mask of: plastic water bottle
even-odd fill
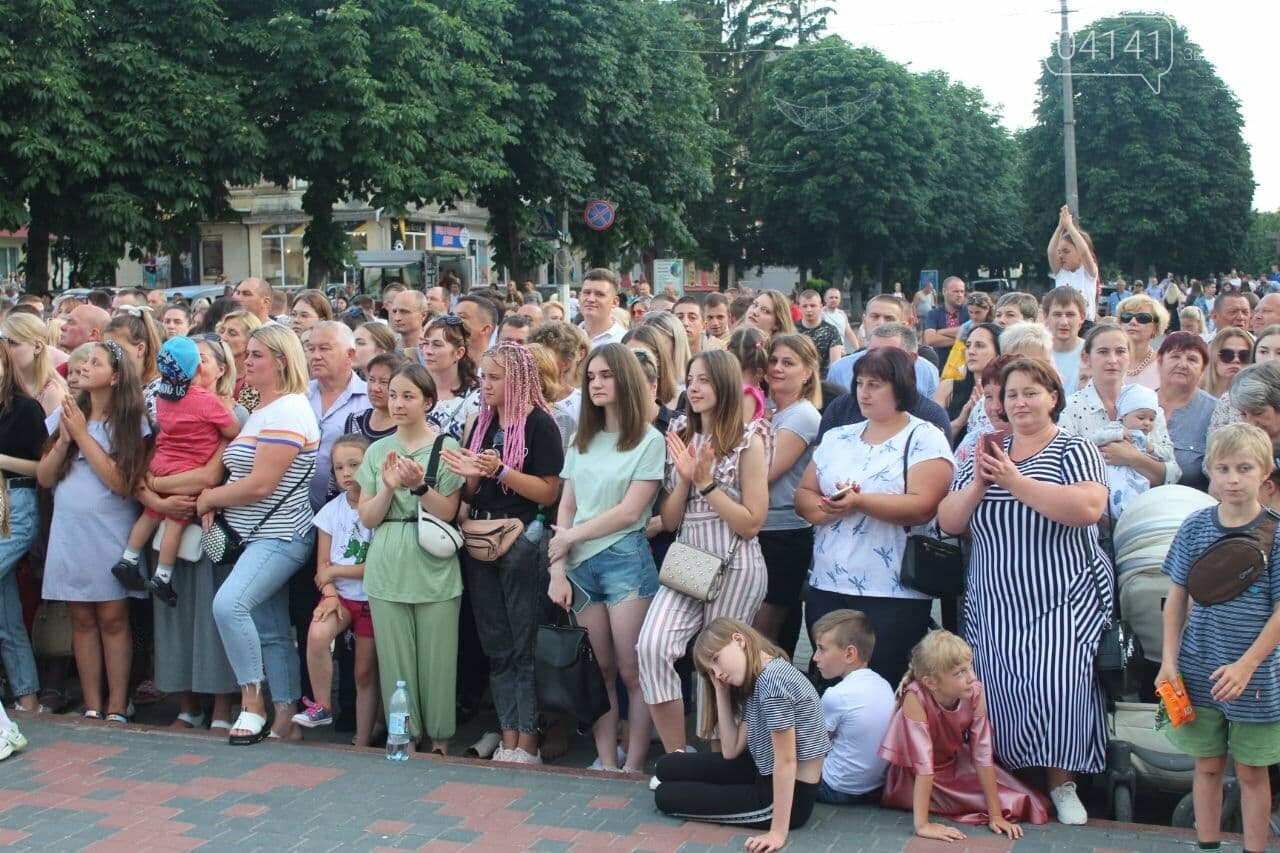
[[[410,729],[410,715],[405,681],[399,679],[389,702],[386,747],[386,756],[389,761],[407,761],[409,757]]]
[[[544,516],[541,512],[536,515],[534,520],[527,526],[523,534],[524,538],[535,545],[540,543],[545,527],[544,520]]]

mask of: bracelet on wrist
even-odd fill
[[[714,480],[706,486],[698,488],[699,494],[704,498],[714,491],[718,488],[718,484]]]

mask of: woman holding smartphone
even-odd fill
[[[625,345],[610,343],[596,348],[589,356],[582,388],[582,405],[578,428],[569,447],[562,473],[563,488],[555,533],[549,544],[550,573],[549,598],[568,610],[577,586],[588,598],[578,620],[586,627],[610,698],[610,710],[596,722],[593,729],[599,757],[593,767],[610,771],[643,772],[650,738],[650,717],[641,692],[636,645],[651,601],[658,589],[657,572],[645,534],[651,508],[663,477],[666,451],[663,437],[648,421],[650,387],[634,354]],[[616,687],[618,673],[627,689],[630,715],[630,733],[624,768],[617,767],[616,734],[619,708]]]

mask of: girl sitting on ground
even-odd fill
[[[962,638],[946,630],[933,630],[916,645],[897,693],[899,704],[878,754],[889,763],[881,805],[913,811],[916,835],[952,842],[967,837],[959,829],[929,821],[933,813],[957,822],[977,825],[985,822],[993,832],[1016,840],[1024,834],[1017,820],[1043,825],[1049,819],[1046,800],[993,762],[994,736],[987,715],[983,687],[973,671],[973,651]]]
[[[768,829],[765,834],[749,838],[744,847],[752,853],[771,853],[785,846],[790,830],[803,826],[810,817],[820,786],[823,761],[831,746],[819,698],[812,684],[783,655],[780,649],[744,622],[726,616],[714,619],[697,639],[692,656],[708,694],[714,693],[714,702],[705,706],[703,728],[717,724],[722,753],[670,753],[657,762],[655,802],[660,811],[675,817]]]

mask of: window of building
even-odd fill
[[[16,276],[19,272],[19,265],[21,260],[19,247],[14,246],[5,246],[0,248],[0,277],[7,278],[11,276]]]
[[[264,227],[261,238],[261,259],[264,280],[274,286],[305,285],[306,279],[306,263],[302,240],[306,224],[298,224],[294,226],[284,225],[275,225]]]
[[[200,259],[201,279],[202,283],[212,283],[218,281],[225,273],[223,255],[223,244],[221,235],[206,235],[201,238],[200,249]]]
[[[430,251],[430,223],[422,220],[404,220],[403,225],[403,249],[417,251]]]
[[[349,246],[351,251],[368,251],[368,223],[362,223],[347,233],[349,241]]]

